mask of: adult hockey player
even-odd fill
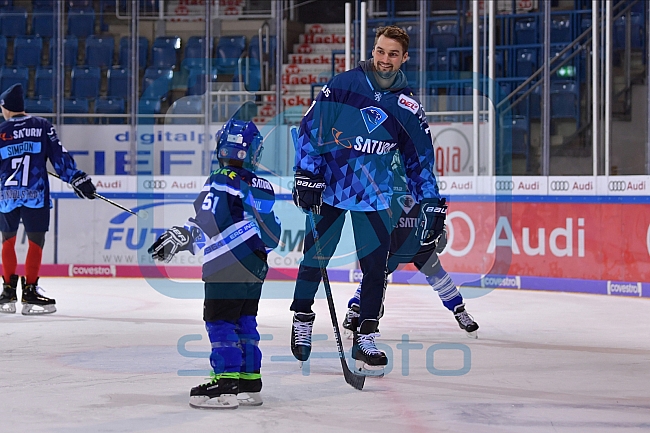
[[[443,231],[438,241],[427,245],[421,245],[417,236],[417,222],[420,211],[420,207],[408,192],[401,159],[397,153],[393,163],[394,181],[392,203],[392,225],[391,242],[388,263],[388,274],[392,273],[402,263],[413,263],[419,271],[425,275],[427,281],[438,294],[444,306],[453,313],[460,328],[466,331],[468,337],[477,338],[477,331],[479,326],[466,311],[463,298],[450,276],[442,267],[438,254],[442,253],[447,243],[447,231]],[[348,336],[352,336],[354,331],[358,326],[360,295],[361,285],[349,301],[347,314],[343,326]]]
[[[252,121],[239,120],[236,116],[224,125],[217,140],[217,154],[221,168],[211,173],[194,204],[196,215],[188,220],[183,227],[173,227],[159,237],[149,249],[154,259],[168,262],[177,251],[204,252],[202,278],[205,283],[205,296],[203,314],[207,332],[212,347],[210,361],[213,371],[211,381],[191,389],[189,405],[198,408],[237,408],[240,404],[254,406],[263,404],[260,394],[262,386],[260,369],[262,356],[258,343],[260,339],[256,319],[263,282],[268,271],[267,252],[277,246],[280,233],[280,221],[276,218],[272,209],[275,201],[272,185],[266,180],[254,174],[262,153],[262,136]]]
[[[31,116],[25,113],[22,84],[14,84],[0,95],[0,104],[5,122],[0,125],[0,229],[2,236],[3,291],[0,297],[0,312],[15,313],[16,293],[19,277],[16,273],[17,263],[15,248],[17,230],[22,220],[28,240],[28,249],[25,265],[25,276],[20,277],[22,285],[22,314],[29,315],[52,313],[56,311],[55,300],[44,296],[40,291],[38,284],[45,234],[49,229],[51,201],[47,167],[48,159],[62,180],[71,184],[76,194],[81,198],[94,199],[95,187],[87,174],[77,168],[74,160],[61,143],[52,124],[44,118]]]
[[[382,370],[387,363],[386,354],[376,348],[375,339],[378,335],[378,319],[384,296],[391,225],[390,210],[393,178],[391,163],[395,151],[399,150],[404,159],[408,188],[415,200],[421,204],[423,229],[420,234],[423,240],[435,239],[442,233],[446,207],[439,194],[433,171],[434,155],[431,137],[423,108],[407,85],[406,78],[399,68],[408,58],[409,37],[403,29],[392,26],[377,29],[372,59],[360,62],[357,68],[337,75],[323,88],[301,122],[296,147],[294,201],[303,211],[316,213],[316,227],[322,249],[320,257],[326,264],[332,256],[340,239],[346,212],[351,214],[356,249],[363,275],[360,296],[359,327],[355,330],[352,357],[357,360],[357,371],[364,375],[369,369]],[[299,268],[291,309],[294,313],[291,339],[292,353],[300,361],[308,360],[311,350],[311,337],[315,314],[311,309],[321,278],[320,266],[308,217],[304,247],[304,258]]]

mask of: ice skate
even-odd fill
[[[26,284],[25,277],[21,277],[22,289],[22,315],[33,315],[48,314],[56,312],[55,300],[44,296],[39,291],[43,289],[38,286],[38,277],[34,284]]]
[[[210,382],[191,388],[189,404],[191,407],[203,409],[236,409],[239,405],[237,395],[239,391],[239,373],[226,373],[216,374],[212,373]]]
[[[9,282],[6,282],[3,276],[3,290],[0,296],[0,312],[5,313],[15,313],[16,309],[15,304],[17,301],[16,289],[18,281],[18,275],[12,275]]]
[[[240,406],[259,406],[263,404],[262,398],[260,392],[262,388],[262,381],[258,371],[258,373],[240,373],[239,386],[237,397],[238,402]]]
[[[479,329],[479,325],[473,320],[472,316],[468,314],[465,310],[465,304],[460,304],[454,308],[454,315],[458,323],[460,328],[467,332],[467,337],[477,339],[478,335],[477,330]]]
[[[349,339],[353,339],[354,333],[358,327],[359,309],[359,305],[353,304],[347,311],[345,318],[342,324],[343,329],[343,335]]]
[[[352,357],[356,360],[355,365],[355,373],[367,376],[379,377],[383,377],[384,373],[384,368],[387,364],[388,360],[384,352],[378,350],[375,344],[375,338],[379,336],[378,329],[378,320],[366,319],[362,323],[358,331],[354,336],[354,345],[352,349]]]
[[[294,356],[297,360],[303,362],[308,360],[311,352],[311,342],[313,325],[315,318],[315,313],[306,313],[294,312],[291,337],[291,349]]]

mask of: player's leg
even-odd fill
[[[322,249],[319,260],[316,250],[309,217],[306,218],[305,239],[303,250],[304,257],[299,269],[294,292],[294,299],[289,309],[294,312],[292,325],[291,344],[292,354],[300,361],[305,361],[309,358],[311,351],[311,338],[315,314],[311,308],[321,280],[321,263],[326,266],[334,252],[339,241],[345,220],[345,211],[323,203],[320,215],[315,216],[316,224],[316,230],[320,237],[319,244]]]
[[[16,290],[19,278],[16,274],[17,260],[15,249],[16,235],[20,219],[20,208],[18,208],[6,213],[0,213],[0,230],[2,233],[2,248],[3,290],[0,295],[0,312],[5,313],[16,313],[15,304],[17,300]]]
[[[378,320],[380,316],[383,303],[387,277],[387,262],[390,243],[390,220],[388,211],[377,211],[375,212],[352,212],[352,220],[356,247],[361,269],[363,275],[359,300],[359,326],[354,336],[354,345],[352,351],[353,358],[357,360],[357,368],[360,373],[371,374],[373,369],[379,375],[383,375],[383,368],[388,362],[385,353],[377,349],[374,339],[379,336],[378,329]]]
[[[43,248],[45,243],[45,234],[49,230],[50,210],[46,207],[33,209],[29,208],[21,208],[21,216],[28,240],[28,249],[25,264],[25,277],[21,278],[22,286],[22,298],[21,300],[23,305],[22,314],[27,315],[31,315],[46,314],[56,312],[55,300],[47,297],[42,293],[42,288],[38,286],[39,275],[42,259]]]
[[[191,388],[189,405],[196,408],[220,409],[227,408],[238,408],[237,398],[242,357],[242,352],[238,335],[236,330],[239,317],[245,300],[240,298],[242,290],[242,285],[237,283],[206,282],[203,318],[211,345],[210,363],[212,368],[211,380],[207,383]]]
[[[432,287],[438,294],[444,306],[453,313],[459,325],[459,327],[467,332],[468,337],[477,338],[477,331],[479,326],[470,315],[466,312],[463,298],[449,274],[445,271],[440,262],[438,254],[433,252],[426,256],[417,256],[414,260],[414,265],[425,275],[427,280]]]

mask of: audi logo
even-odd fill
[[[626,191],[627,187],[626,182],[624,181],[610,181],[608,185],[609,192],[610,191],[616,191],[620,192],[622,191]]]
[[[442,180],[438,182],[439,190],[442,191],[446,191],[447,187],[447,185],[446,181]]]
[[[148,189],[162,189],[166,188],[167,184],[166,181],[162,180],[146,180],[144,181],[143,182],[143,188]]]
[[[550,187],[551,191],[568,191],[570,186],[569,182],[567,181],[553,181],[550,183]]]
[[[514,182],[512,181],[496,181],[495,184],[495,189],[498,191],[510,191],[514,190]]]

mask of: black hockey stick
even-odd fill
[[[362,390],[365,382],[365,376],[357,375],[350,370],[347,364],[343,347],[342,340],[335,308],[330,284],[326,267],[322,259],[320,243],[313,212],[309,211],[309,215],[315,246],[326,294],[332,325],[345,380],[349,384],[356,389]]]
[[[144,210],[140,210],[136,212],[99,194],[95,191],[94,196],[120,209],[127,212],[140,218],[146,219],[148,217],[148,213]],[[48,174],[60,180],[62,180],[58,174],[54,173],[48,171]]]

